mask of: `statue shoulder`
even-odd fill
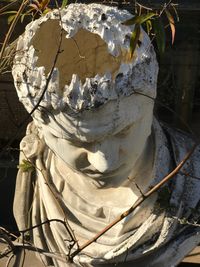
[[[184,131],[170,126],[164,123],[160,123],[161,126],[167,138],[171,148],[171,153],[172,151],[176,163],[180,163],[180,162],[184,157],[193,147],[196,143],[196,142],[193,136],[189,133]],[[197,145],[194,152],[189,160],[191,162],[195,162],[193,161],[200,162],[200,146],[198,143]]]
[[[26,158],[31,159],[35,157],[41,153],[43,151],[44,147],[44,142],[43,138],[40,138],[37,126],[35,124],[33,120],[32,122],[28,124],[26,134],[24,138],[22,140],[20,144],[20,149],[21,153],[23,153]]]

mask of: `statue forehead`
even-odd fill
[[[132,94],[131,96],[121,98],[121,99],[110,101],[97,109],[87,110],[80,113],[75,113],[69,114],[66,112],[60,112],[55,114],[49,113],[48,123],[42,123],[42,129],[49,131],[55,136],[62,138],[73,140],[86,141],[88,142],[100,140],[106,136],[114,135],[122,130],[128,126],[142,121],[142,120],[146,115],[148,113],[152,113],[153,104],[153,100],[149,99],[144,96]]]
[[[121,11],[116,8],[95,4],[88,5],[80,4],[71,4],[67,8],[60,11],[56,10],[39,19],[28,25],[24,34],[19,40],[13,70],[13,74],[19,98],[29,112],[36,106],[42,94],[44,95],[40,105],[49,110],[71,110],[77,113],[96,108],[118,98],[131,95],[135,91],[143,92],[154,98],[156,93],[156,82],[158,69],[155,54],[153,50],[148,37],[143,31],[140,37],[141,45],[137,47],[132,59],[129,54],[130,37],[135,25],[125,26],[121,23],[133,16],[126,11]]]

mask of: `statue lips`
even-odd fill
[[[100,179],[105,178],[109,178],[120,174],[124,171],[126,171],[125,166],[127,164],[123,164],[121,165],[117,168],[111,171],[105,172],[107,171],[103,172],[99,172],[98,170],[90,169],[87,168],[79,170],[81,173],[86,175],[92,178]]]

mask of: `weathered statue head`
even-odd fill
[[[155,55],[150,40],[144,31],[141,32],[138,44],[132,58],[130,54],[130,40],[134,26],[124,26],[123,22],[132,17],[127,11],[120,11],[115,8],[97,5],[70,5],[64,10],[52,12],[27,26],[26,31],[19,41],[13,71],[16,87],[20,99],[29,113],[37,105],[37,110],[33,114],[33,118],[39,129],[41,137],[44,137],[46,144],[73,169],[80,171],[84,174],[93,178],[107,178],[114,175],[127,175],[144,149],[147,139],[151,132],[153,107],[156,94],[156,84],[158,68]]]
[[[66,257],[78,247],[71,247],[70,234],[63,225],[57,222],[45,224],[49,220],[67,221],[80,246],[93,237],[135,203],[139,198],[173,169],[183,157],[190,147],[191,142],[183,134],[173,131],[153,120],[153,108],[156,95],[156,85],[158,69],[156,58],[151,42],[146,33],[142,29],[133,56],[130,55],[130,41],[135,25],[127,26],[122,23],[131,18],[131,14],[113,7],[95,4],[88,5],[72,4],[64,9],[51,12],[28,25],[24,34],[19,38],[13,69],[15,84],[19,98],[33,118],[33,122],[28,126],[26,135],[21,143],[21,160],[27,159],[34,163],[35,173],[24,173],[20,169],[18,174],[14,207],[15,216],[19,229],[23,230],[29,228],[31,239],[35,246],[49,252],[58,253],[64,259],[44,259],[47,266],[65,267],[69,266],[92,266],[99,267],[102,263],[106,266],[135,266],[139,267],[174,266],[200,241],[196,230],[184,235],[177,218],[191,215],[191,210],[197,207],[200,193],[198,180],[192,181],[180,173],[172,182],[165,185],[165,199],[159,190],[150,196],[130,214],[74,257],[72,265],[67,262]],[[197,152],[188,164],[194,175],[198,170],[199,154]],[[190,190],[184,190],[189,186]]]

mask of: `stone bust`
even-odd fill
[[[41,225],[43,222],[56,219],[68,222],[71,233],[80,246],[109,224],[118,216],[133,205],[142,194],[154,186],[178,164],[192,145],[192,139],[180,132],[163,126],[153,116],[154,100],[156,96],[156,87],[158,68],[156,56],[151,43],[145,32],[141,30],[139,43],[132,58],[129,53],[130,40],[134,25],[126,26],[122,23],[133,16],[129,13],[116,8],[97,4],[71,4],[65,9],[53,11],[28,25],[24,34],[19,38],[13,69],[13,74],[18,95],[28,112],[35,110],[32,115],[34,121],[28,125],[27,134],[21,142],[20,163],[25,159],[31,161],[35,168],[34,172],[24,172],[20,169],[18,173],[14,206],[14,213],[19,229],[24,230],[36,225],[40,226],[30,230],[30,237],[35,246],[63,257],[78,248],[76,244],[70,248],[70,232],[58,221]],[[134,266],[175,266],[200,242],[199,229],[188,225],[181,226],[179,218],[199,219],[200,181],[180,173],[164,187],[168,194],[164,205],[160,190],[143,202],[135,211],[74,257],[73,262],[62,261],[54,258],[42,257],[46,266],[64,267],[69,266]],[[185,172],[198,176],[200,172],[199,166],[200,154],[197,148],[185,167]]]

